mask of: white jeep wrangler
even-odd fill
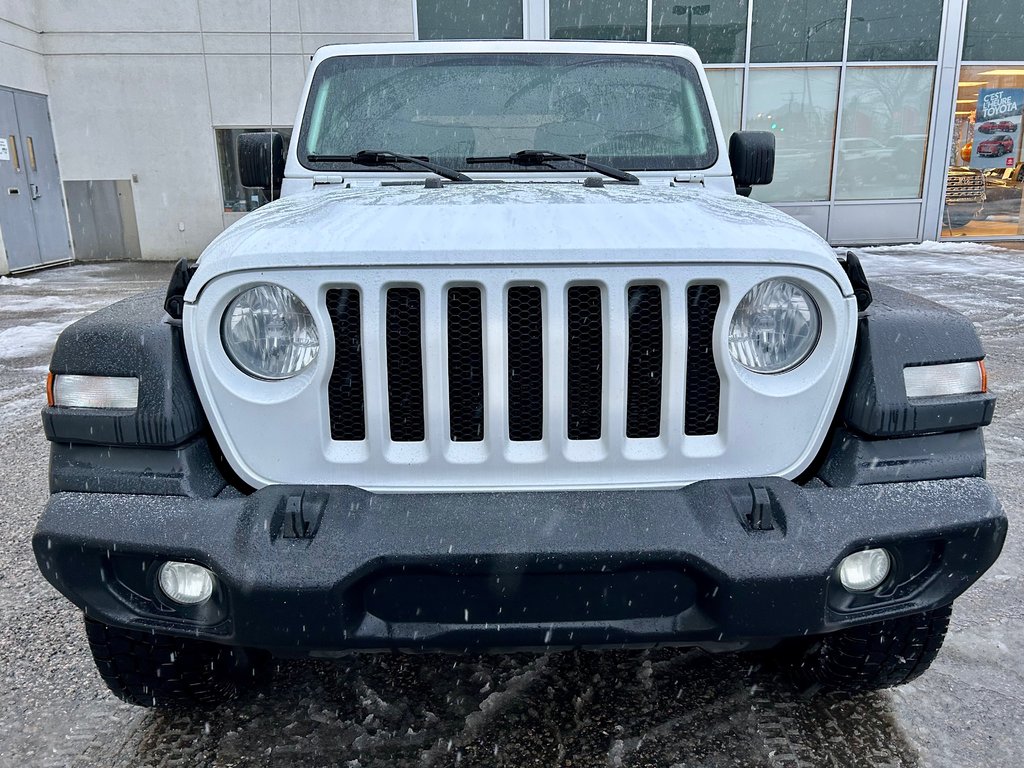
[[[541,649],[676,645],[722,650],[785,648],[804,676],[823,688],[857,691],[902,683],[923,672],[939,650],[953,601],[995,561],[1007,522],[986,481],[982,429],[993,417],[980,343],[969,321],[954,312],[885,286],[869,286],[853,253],[842,259],[819,237],[785,214],[747,198],[753,185],[771,182],[775,138],[760,132],[724,136],[695,51],[679,45],[519,41],[327,46],[314,55],[287,156],[278,133],[242,135],[238,146],[243,182],[282,197],[226,230],[193,266],[179,263],[167,295],[130,298],[75,324],[57,341],[43,422],[52,445],[50,498],[33,542],[43,575],[86,613],[86,628],[99,670],[114,693],[136,704],[168,706],[222,698],[267,655],[328,657],[354,651]]]

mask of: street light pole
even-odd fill
[[[711,3],[705,3],[700,5],[677,5],[673,6],[672,11],[673,15],[681,15],[685,14],[687,18],[686,41],[687,44],[692,44],[692,20],[694,15],[707,15],[711,13]]]
[[[804,61],[809,61],[809,45],[812,37],[830,24],[837,21],[845,22],[845,17],[834,17],[825,20],[808,28],[805,38],[805,50]],[[866,19],[862,17],[851,17],[850,21],[862,22]]]

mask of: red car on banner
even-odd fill
[[[1001,120],[999,121],[990,121],[978,125],[977,130],[982,133],[989,134],[1004,132],[1015,132],[1017,127],[1014,122],[1007,120]]]
[[[997,157],[1011,153],[1014,149],[1014,142],[1012,137],[1008,135],[999,135],[981,142],[977,146],[977,154],[988,157]]]

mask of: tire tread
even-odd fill
[[[951,606],[935,610],[846,629],[822,637],[802,659],[801,669],[823,688],[846,693],[857,693],[902,685],[915,679],[928,669],[940,650],[949,625]]]
[[[85,630],[96,668],[107,687],[117,696],[128,703],[149,707],[171,708],[192,705],[208,706],[231,698],[236,692],[237,673],[246,662],[244,654],[232,648],[202,641],[111,627],[86,617]]]

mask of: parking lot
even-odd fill
[[[39,422],[49,350],[57,333],[76,318],[128,295],[165,286],[170,264],[79,265],[0,280],[0,521],[0,764],[14,766],[427,766],[434,765],[493,766],[1020,766],[1024,751],[1024,538],[1020,533],[1024,478],[1024,251],[966,244],[862,250],[867,275],[953,306],[977,322],[987,349],[990,386],[1000,395],[995,422],[988,431],[989,473],[1011,521],[1004,555],[980,583],[957,602],[945,648],[930,672],[899,690],[848,699],[805,698],[758,657],[716,657],[684,650],[480,656],[363,656],[335,662],[287,662],[245,698],[218,709],[167,715],[130,707],[110,696],[93,670],[78,613],[39,576],[30,546],[31,531],[47,495],[47,446]]]

